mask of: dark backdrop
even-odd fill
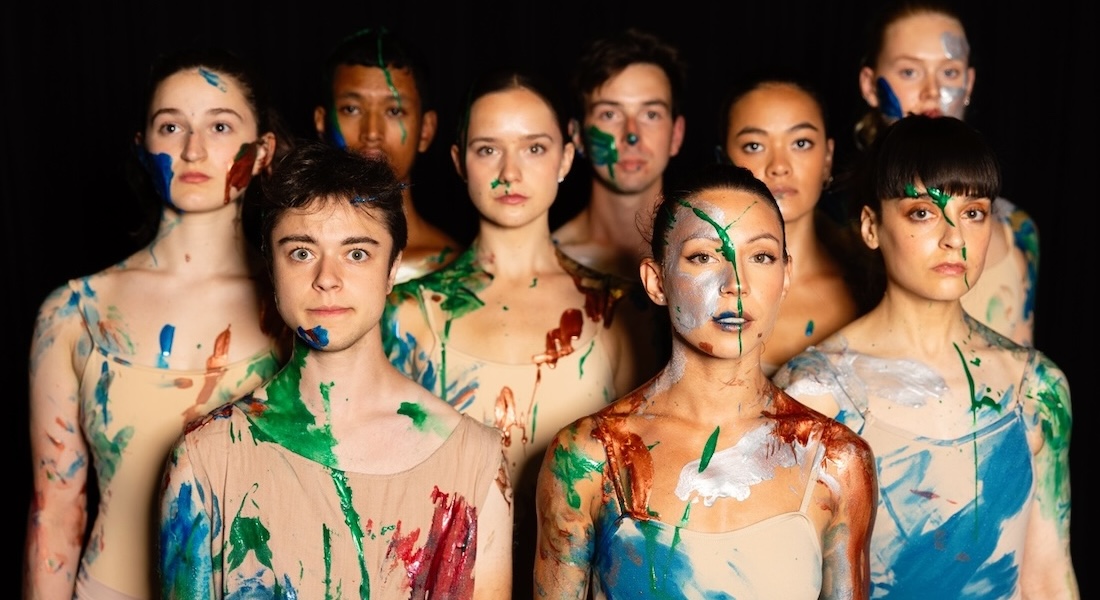
[[[862,29],[874,1],[783,0],[750,4],[741,2],[599,3],[582,2],[498,3],[466,0],[376,3],[323,0],[295,4],[198,1],[184,4],[136,2],[88,3],[28,3],[6,11],[2,26],[3,66],[0,190],[8,283],[4,302],[12,316],[13,347],[4,363],[12,387],[9,446],[16,450],[8,472],[16,495],[8,507],[10,581],[17,582],[26,506],[31,488],[27,428],[27,356],[36,309],[47,293],[67,279],[99,270],[135,250],[125,233],[136,217],[120,166],[132,138],[132,125],[148,60],[154,53],[184,45],[209,43],[225,45],[262,63],[290,127],[301,136],[312,135],[313,67],[333,40],[365,26],[383,23],[406,32],[426,50],[433,62],[441,116],[441,132],[415,173],[416,195],[427,216],[466,242],[472,235],[473,213],[448,156],[464,86],[475,71],[496,63],[529,63],[563,78],[585,39],[598,32],[631,24],[651,29],[681,47],[690,66],[686,145],[671,167],[671,175],[713,158],[721,93],[727,83],[765,63],[808,68],[821,82],[841,163],[851,155],[851,126],[862,107],[856,80]],[[1089,360],[1074,329],[1086,325],[1084,278],[1096,276],[1094,247],[1084,243],[1096,211],[1097,128],[1095,90],[1096,10],[1084,0],[1049,0],[1018,5],[988,1],[962,3],[979,74],[968,119],[990,137],[1005,167],[1005,195],[1032,215],[1042,236],[1035,343],[1065,370],[1076,397],[1072,460],[1076,482],[1072,541],[1085,598],[1094,578],[1084,567],[1085,532],[1094,520],[1087,508],[1096,495],[1081,484],[1094,409],[1085,395]],[[584,201],[585,165],[578,161],[552,214],[555,227]]]

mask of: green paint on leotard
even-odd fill
[[[359,517],[353,506],[352,491],[347,481],[346,475],[341,471],[332,468],[331,474],[341,506],[345,521],[347,525],[357,552],[357,556],[362,579],[359,590],[360,598],[370,598],[370,577],[365,562],[363,550],[363,540],[364,536]]]
[[[708,439],[706,443],[699,463],[698,472],[701,473],[705,470],[711,460],[715,450],[720,431],[720,427],[716,427]]]
[[[961,361],[968,383],[972,417],[972,421],[976,426],[978,410],[983,406],[988,406],[1000,413],[1002,407],[994,400],[987,395],[983,394],[980,400],[977,396],[973,377],[967,364],[967,362],[958,344],[953,342],[953,345]],[[972,442],[974,450],[975,486],[974,494],[976,499],[978,499],[980,478],[978,474],[977,430],[972,435]],[[978,522],[978,510],[975,508],[975,521]]]

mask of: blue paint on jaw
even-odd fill
[[[902,108],[900,102],[885,78],[879,77],[876,82],[876,89],[879,102],[879,109],[883,116],[888,120],[897,120],[903,117]]]
[[[324,349],[329,344],[328,333],[322,326],[317,326],[308,330],[301,327],[297,329],[298,336],[302,339],[312,348],[318,350]]]
[[[149,175],[156,192],[167,205],[174,207],[170,195],[170,184],[173,177],[173,173],[171,168],[172,160],[168,154],[162,153],[154,155],[149,153],[142,144],[135,144],[135,152],[139,162]]]

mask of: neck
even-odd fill
[[[547,220],[541,219],[521,228],[501,228],[483,220],[477,237],[473,243],[474,249],[477,253],[477,260],[485,271],[497,277],[516,277],[528,280],[530,276],[560,268],[556,248],[552,241]]]
[[[943,352],[945,340],[961,340],[970,334],[970,328],[960,301],[933,301],[926,298],[918,298],[889,285],[882,300],[867,316],[866,325],[876,332],[876,337],[887,341],[888,345],[898,348],[906,348],[908,353],[923,356],[935,356]]]
[[[189,271],[205,275],[220,274],[247,275],[250,271],[250,260],[252,251],[245,237],[238,206],[232,203],[222,210],[205,213],[180,213],[170,209],[164,209],[155,239],[137,257],[157,269]]]
[[[683,418],[690,421],[713,421],[716,414],[723,414],[723,419],[754,418],[769,406],[773,386],[760,367],[760,347],[758,346],[739,359],[719,359],[705,355],[677,340],[673,342],[672,359],[655,379],[649,392],[655,395],[665,392],[662,411],[678,413]]]
[[[788,252],[792,259],[792,267],[793,279],[798,279],[799,275],[811,274],[823,270],[832,262],[817,233],[814,222],[814,216],[812,212],[799,219],[785,224],[785,235]]]

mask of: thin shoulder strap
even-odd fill
[[[800,513],[805,514],[812,498],[819,476],[820,471],[823,467],[824,463],[825,445],[822,440],[824,436],[819,434],[816,436],[811,436],[816,438],[817,447],[814,452],[813,460],[809,475],[807,478],[806,487],[802,501],[799,510]]]

